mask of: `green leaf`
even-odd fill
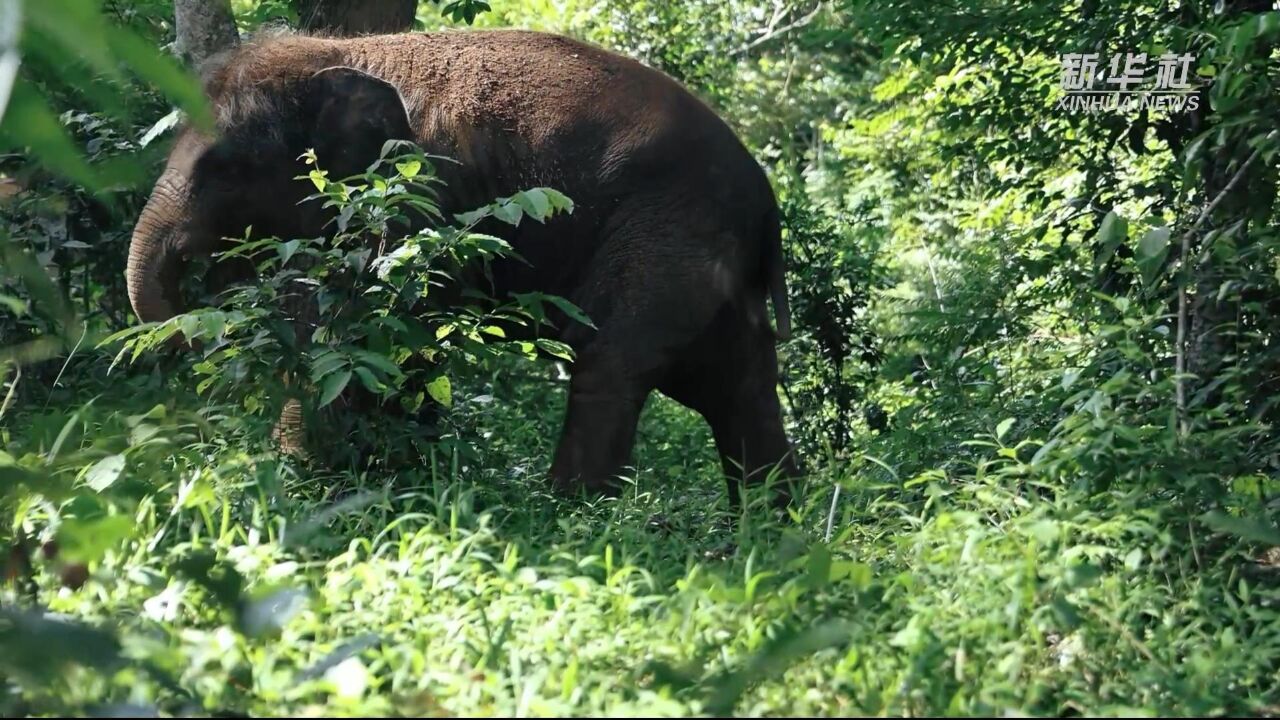
[[[347,358],[341,354],[331,351],[327,351],[324,353],[320,354],[313,358],[311,364],[313,381],[317,381],[333,372],[333,371],[347,363]]]
[[[997,439],[1002,439],[1016,421],[1016,418],[1006,418],[997,425],[996,432]]]
[[[280,243],[277,247],[277,251],[279,258],[280,265],[282,266],[288,263],[291,258],[295,255],[301,244],[300,240],[296,239]]]
[[[452,403],[452,391],[450,381],[448,377],[442,375],[437,378],[428,384],[426,389],[430,397],[440,404],[446,407],[451,407]]]
[[[551,206],[556,211],[561,211],[572,214],[574,208],[574,203],[568,196],[554,189],[544,187],[539,189],[547,199]]]
[[[179,106],[196,126],[208,129],[213,128],[213,116],[202,87],[195,75],[187,71],[169,54],[161,51],[150,41],[127,29],[108,23],[105,27],[105,35],[117,57],[125,62],[133,72],[162,92],[166,97]]]
[[[100,3],[77,0],[40,0],[23,3],[23,9],[27,14],[32,29],[38,29],[43,37],[61,46],[65,57],[78,59],[86,63],[99,73],[113,79],[119,79],[119,67],[103,30],[113,26],[103,17]]]
[[[327,182],[327,171],[317,169],[311,171],[308,175],[309,178],[318,191],[324,192]]]
[[[276,635],[295,616],[307,607],[307,594],[296,588],[283,588],[274,590],[260,591],[250,598],[241,598],[236,605],[235,617],[237,630],[246,637],[257,638]]]
[[[52,678],[65,675],[69,663],[108,672],[125,664],[119,641],[110,633],[75,621],[36,611],[13,608],[0,608],[0,646],[5,649],[0,655],[0,669],[16,677],[24,677],[38,683],[46,683]]]
[[[1145,233],[1139,242],[1136,254],[1136,259],[1144,284],[1149,285],[1153,283],[1160,271],[1169,252],[1169,246],[1170,230],[1166,227],[1157,227]]]
[[[87,485],[96,491],[101,492],[116,482],[122,473],[125,466],[125,457],[121,453],[107,457],[100,460],[91,467],[87,473],[85,481]]]
[[[400,175],[406,178],[411,179],[417,176],[422,167],[422,163],[418,159],[414,159],[395,164],[395,166]]]
[[[25,315],[28,311],[27,305],[22,299],[8,295],[0,294],[0,305],[8,308],[14,315],[21,316]]]
[[[1073,604],[1068,601],[1061,595],[1056,595],[1051,602],[1051,608],[1056,620],[1062,628],[1069,631],[1079,627],[1083,619]]]
[[[1260,519],[1238,517],[1218,510],[1206,512],[1200,519],[1209,527],[1215,531],[1233,535],[1249,541],[1274,546],[1280,546],[1280,530],[1273,525]]]
[[[831,580],[835,582],[846,581],[859,591],[865,591],[870,587],[873,579],[873,573],[871,567],[864,563],[845,561],[838,561],[833,563],[831,571]]]
[[[570,346],[562,342],[553,340],[546,338],[539,338],[535,341],[537,348],[550,355],[568,361],[573,361],[573,352]],[[522,351],[532,358],[535,354],[531,352],[532,347],[526,347],[527,343],[521,343]]]
[[[1089,586],[1102,576],[1103,572],[1099,567],[1088,562],[1084,562],[1070,566],[1067,570],[1064,578],[1068,586],[1073,589],[1078,589]]]
[[[1043,519],[1027,524],[1023,530],[1030,536],[1034,538],[1040,543],[1046,545],[1052,544],[1058,539],[1060,532],[1060,524],[1056,521],[1048,519]]]
[[[559,296],[551,295],[543,295],[542,299],[550,303],[558,308],[572,319],[591,328],[595,328],[595,326],[585,313],[575,305],[566,299]]]
[[[546,218],[550,213],[551,207],[550,202],[542,190],[536,188],[518,193],[512,198],[517,202],[527,215],[540,222],[544,222]]]
[[[365,388],[376,394],[381,394],[385,392],[386,386],[374,376],[372,372],[366,367],[362,366],[358,366],[352,369]]]
[[[326,406],[336,399],[345,388],[349,382],[353,373],[350,368],[333,373],[326,377],[323,383],[320,405],[322,407]]]
[[[521,207],[516,202],[502,202],[493,207],[493,216],[496,218],[514,226],[518,226],[523,215]]]
[[[1111,210],[1104,218],[1098,231],[1096,241],[1101,250],[1097,258],[1097,265],[1104,265],[1110,260],[1118,246],[1128,237],[1127,221]]]
[[[24,78],[19,77],[13,88],[0,128],[0,145],[17,150],[27,146],[48,169],[88,188],[98,188],[104,185],[99,173],[90,167],[54,112],[34,88]]]
[[[833,646],[841,645],[852,635],[853,629],[849,624],[839,621],[828,621],[802,629],[786,629],[778,633],[775,638],[747,660],[744,665],[724,672],[706,681],[706,686],[712,690],[704,705],[704,710],[715,716],[726,716],[732,713],[740,698],[753,686],[768,678],[781,675],[790,665],[804,657]]]
[[[455,214],[455,219],[461,224],[465,226],[470,226],[491,215],[493,209],[489,206],[485,206],[471,211]]]
[[[92,562],[102,557],[107,551],[115,548],[133,534],[134,522],[132,516],[120,515],[108,515],[90,519],[74,518],[65,519],[58,529],[57,538],[60,548],[59,555],[67,562]]]
[[[402,375],[402,372],[397,364],[390,358],[384,355],[363,350],[358,350],[354,352],[358,358],[371,367],[393,377],[398,377]]]
[[[807,572],[807,583],[811,589],[819,589],[826,586],[831,578],[832,560],[831,553],[825,545],[815,545],[808,554]]]

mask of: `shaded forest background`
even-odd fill
[[[1280,132],[1280,9],[1262,0],[972,3],[749,0],[538,0],[378,3],[385,14],[343,14],[349,3],[236,0],[190,35],[176,16],[219,5],[155,0],[0,2],[0,80],[13,77],[0,136],[0,501],[5,583],[0,591],[0,711],[7,715],[121,710],[271,714],[1275,714],[1280,710],[1280,445],[1275,430],[1280,372],[1280,229],[1276,187]],[[730,523],[710,439],[699,419],[655,395],[643,417],[634,482],[620,500],[589,503],[552,497],[541,481],[559,424],[564,382],[554,366],[444,337],[431,346],[445,360],[422,401],[447,407],[435,429],[353,417],[350,433],[378,440],[382,455],[369,465],[321,466],[278,452],[271,430],[283,401],[273,370],[290,349],[233,339],[234,355],[177,356],[111,337],[133,324],[123,277],[128,237],[178,123],[208,116],[186,66],[232,38],[293,29],[342,33],[397,27],[430,30],[470,26],[562,31],[636,58],[675,77],[718,110],[768,171],[782,204],[795,337],[781,347],[787,423],[809,475],[792,517],[779,521],[755,505]],[[1059,108],[1064,53],[1113,54],[1192,54],[1196,110],[1069,112]],[[366,362],[374,384],[394,384],[402,357],[394,348]],[[267,328],[274,318],[267,294],[246,292],[235,307]],[[334,333],[334,348],[358,334],[358,324]],[[307,402],[329,394],[318,379]]]

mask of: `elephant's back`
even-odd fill
[[[632,122],[644,122],[644,116],[693,107],[685,105],[698,102],[685,89],[663,74],[633,60],[586,43],[555,34],[516,30],[482,30],[371,36],[344,41],[351,63],[398,85],[411,109],[423,115],[437,109],[464,123],[507,123],[512,129],[523,128],[533,133],[569,120],[604,121],[614,117],[629,117]]]
[[[476,30],[337,38],[289,35],[258,39],[221,58],[206,73],[206,88],[218,111],[220,123],[229,125],[268,106],[272,87],[297,87],[317,70],[337,65],[351,66],[386,80],[399,89],[418,140],[431,152],[456,158],[477,193],[504,192],[533,183],[553,183],[587,200],[592,194],[620,195],[673,179],[689,187],[713,181],[726,193],[755,195],[768,188],[763,174],[729,127],[703,102],[664,73],[599,47],[555,34],[515,30]]]
[[[707,105],[670,77],[641,63],[593,45],[555,34],[514,30],[494,30],[372,36],[344,41],[350,63],[392,82],[400,89],[420,138],[492,180],[504,175],[517,182],[559,181],[576,185],[579,193],[660,177],[697,163],[701,158],[754,163],[732,132]]]

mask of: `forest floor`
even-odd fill
[[[561,388],[479,398],[490,434],[478,465],[439,454],[433,466],[379,477],[303,471],[275,456],[213,441],[203,449],[204,465],[182,469],[141,505],[121,550],[107,551],[81,589],[60,588],[52,575],[42,576],[41,594],[51,610],[118,633],[122,661],[108,673],[75,670],[27,708],[82,706],[264,715],[559,715],[1174,714],[1213,713],[1232,706],[1237,693],[1274,694],[1274,638],[1245,636],[1273,598],[1241,604],[1225,575],[1177,567],[1182,559],[1160,556],[1159,536],[1134,537],[1144,518],[1105,513],[1063,500],[1027,501],[1005,471],[982,472],[948,483],[939,475],[905,482],[926,485],[927,503],[912,506],[893,499],[902,482],[887,468],[818,467],[803,506],[781,523],[760,507],[730,522],[708,434],[700,419],[655,395],[642,421],[637,478],[620,499],[590,502],[552,497],[542,486],[542,464],[556,435]],[[838,480],[842,490],[832,516],[832,490]]]

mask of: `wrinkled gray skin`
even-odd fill
[[[225,237],[240,237],[249,225],[261,236],[314,237],[323,234],[327,216],[313,203],[299,204],[309,188],[292,178],[305,172],[296,157],[311,146],[334,178],[362,171],[388,139],[412,139],[430,153],[456,158],[460,164],[443,163],[444,210],[455,213],[532,186],[554,186],[576,201],[575,213],[548,221],[496,229],[532,264],[498,263],[493,274],[497,294],[535,290],[565,296],[588,313],[597,330],[558,317],[559,337],[576,351],[563,432],[551,468],[552,480],[564,490],[608,491],[631,454],[639,414],[649,393],[656,389],[705,416],[713,431],[735,504],[739,479],[758,480],[774,468],[796,475],[776,396],[777,361],[767,302],[771,295],[780,335],[788,324],[776,201],[764,173],[726,125],[706,106],[665,75],[601,49],[557,36],[515,30],[338,38],[281,37],[249,45],[217,61],[204,75],[218,119],[216,134],[183,131],[135,229],[127,269],[129,296],[140,320],[161,321],[179,311],[179,282],[188,259],[216,251]]]

